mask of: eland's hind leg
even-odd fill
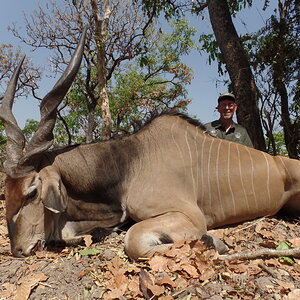
[[[185,214],[178,212],[170,212],[148,219],[147,219],[133,225],[128,231],[125,237],[125,250],[129,257],[133,259],[137,259],[141,257],[148,257],[157,252],[164,252],[173,243],[178,240],[191,239],[200,239],[206,232],[206,224],[204,216],[197,220],[197,226],[195,226],[191,220]]]

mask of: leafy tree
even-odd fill
[[[150,78],[137,68],[135,69],[131,67],[126,73],[122,73],[116,76],[116,87],[112,89],[110,101],[113,113],[114,127],[114,132],[131,132],[140,128],[144,120],[149,118],[154,113],[163,111],[167,108],[175,108],[178,110],[184,110],[189,102],[184,96],[185,95],[182,83],[177,83],[171,84],[161,77],[157,76]],[[187,78],[184,80],[188,80],[189,74],[189,70],[186,70],[186,74]]]
[[[270,96],[263,98],[262,107],[265,119],[270,120],[273,116],[273,123],[280,118],[279,124],[283,130],[285,143],[289,156],[293,158],[300,158],[300,152],[299,146],[300,140],[299,93],[300,95],[299,80],[300,60],[299,53],[300,49],[299,34],[300,19],[299,14],[299,1],[294,0],[292,1],[278,1],[278,9],[270,18],[267,22],[265,27],[258,33],[245,42],[249,51],[253,66],[258,78],[262,75],[262,82],[259,87],[261,95],[271,94]],[[271,140],[273,129],[269,121],[264,126]],[[271,87],[266,83],[272,82]]]
[[[160,62],[156,63],[157,70],[150,76],[146,70],[155,69],[155,63],[147,52],[153,49],[154,27],[154,11],[147,15],[141,14],[140,5],[133,5],[132,1],[96,1],[80,0],[76,1],[64,0],[63,4],[58,4],[58,0],[53,0],[44,7],[40,6],[30,17],[25,17],[25,27],[28,35],[19,32],[14,24],[11,28],[13,34],[27,44],[35,48],[50,48],[55,50],[50,60],[54,70],[61,72],[64,68],[78,40],[78,36],[85,24],[89,24],[89,29],[85,49],[84,60],[80,73],[63,105],[60,107],[57,137],[64,132],[68,133],[68,142],[73,139],[75,134],[86,135],[86,142],[98,137],[101,130],[103,136],[104,121],[103,114],[103,88],[107,89],[107,95],[112,99],[110,89],[114,89],[114,76],[122,76],[124,63],[129,61],[141,67],[145,76],[144,80],[150,82],[151,77],[160,75],[162,80],[166,82],[173,82],[170,78],[179,76],[179,70],[184,68],[178,59],[180,55],[170,55],[168,65],[167,58],[159,67]],[[187,37],[182,40],[170,41],[169,50],[173,47],[179,49],[181,54],[186,54],[190,47],[189,34],[186,28]],[[177,88],[177,98],[180,92],[184,93],[183,89]],[[179,87],[177,78],[175,83],[170,83],[175,87]],[[99,71],[102,67],[102,74],[99,78]],[[112,112],[115,117],[119,112]],[[177,48],[180,43],[182,49]],[[173,60],[177,65],[171,64]],[[167,80],[164,76],[170,76]],[[78,122],[80,126],[74,125]],[[98,115],[102,116],[101,121]],[[100,31],[104,28],[104,33]]]
[[[55,145],[62,145],[76,143],[89,142],[95,139],[101,139],[102,135],[101,125],[100,108],[96,106],[96,101],[90,101],[81,85],[80,80],[85,75],[79,72],[79,79],[72,85],[71,89],[65,98],[62,106],[58,112],[58,119],[54,129]],[[89,139],[87,132],[92,133],[92,139]]]
[[[232,1],[220,0],[197,1],[161,0],[152,1],[144,0],[144,7],[147,11],[151,6],[156,8],[157,13],[164,11],[167,18],[174,16],[180,18],[187,12],[192,12],[200,15],[207,7],[209,12],[214,34],[200,35],[201,48],[209,54],[209,62],[217,60],[219,74],[223,75],[228,72],[231,82],[228,87],[238,96],[238,100],[241,105],[237,115],[238,121],[246,127],[255,143],[257,148],[264,149],[261,122],[268,138],[268,148],[271,153],[276,154],[276,140],[273,134],[279,130],[278,124],[282,127],[285,143],[290,157],[299,158],[300,123],[299,112],[299,36],[299,0],[278,0],[278,9],[273,12],[272,16],[265,26],[255,33],[238,37],[230,19],[235,16],[237,12],[252,4],[251,0],[236,0]],[[270,1],[265,0],[264,9],[268,8]],[[255,75],[255,82],[251,72]]]
[[[95,72],[94,68],[99,60],[97,56],[99,52],[99,36],[98,27],[94,25],[93,14],[91,2],[87,0],[74,1],[66,0],[62,1],[54,0],[44,6],[40,6],[34,11],[30,17],[25,16],[25,26],[27,35],[19,31],[15,24],[10,28],[13,34],[26,44],[35,48],[42,48],[55,49],[50,59],[53,71],[60,72],[65,69],[65,66],[78,41],[78,37],[84,26],[87,25],[89,29],[86,43],[83,67],[81,71],[82,76],[77,78],[77,84],[81,86],[84,96],[85,105],[88,107],[89,125],[86,133],[88,142],[92,140],[93,130],[95,122],[95,110],[97,103],[102,103],[99,85],[99,78]],[[151,24],[148,17],[140,16],[138,8],[130,5],[130,0],[121,2],[117,0],[112,0],[110,3],[112,8],[109,17],[109,23],[107,26],[104,44],[105,48],[105,57],[102,57],[102,61],[105,62],[105,72],[102,72],[105,77],[104,82],[108,82],[112,77],[113,72],[122,62],[132,58],[139,53],[136,50],[140,42],[144,39],[143,30]],[[99,9],[100,9],[103,1],[98,1]],[[100,19],[106,16],[100,15]]]
[[[237,97],[237,102],[241,105],[237,113],[238,122],[246,127],[256,149],[265,150],[265,145],[258,107],[257,90],[248,59],[243,48],[232,21],[232,16],[243,7],[252,3],[250,0],[237,0],[233,1],[221,0],[194,1],[166,0],[159,0],[153,1],[147,0],[143,0],[144,7],[147,11],[154,7],[157,13],[164,11],[167,18],[173,16],[180,18],[188,11],[200,15],[205,8],[208,8],[210,19],[216,40],[216,44],[209,44],[210,50],[215,53],[216,45],[220,51],[218,58],[224,62],[231,81],[231,88]]]
[[[251,70],[249,61],[243,48],[238,35],[233,24],[227,0],[207,0],[208,8],[211,22],[215,37],[226,65],[227,70],[232,83],[232,89],[237,97],[237,101],[240,105],[237,114],[238,122],[245,126],[256,149],[265,150],[265,146],[260,118],[259,115],[257,93],[256,85]]]
[[[269,149],[269,151],[268,152],[273,155],[280,155],[288,157],[288,152],[286,148],[284,139],[284,135],[282,132],[278,132],[273,134],[273,138],[274,144],[272,147],[268,147]],[[271,141],[270,140],[268,137],[266,140],[267,145],[270,146]]]
[[[299,103],[299,40],[297,37],[299,30],[299,5],[297,0],[295,1],[278,1],[278,8],[266,23],[266,25],[257,32],[252,34],[247,34],[240,37],[241,41],[249,59],[255,78],[258,92],[260,115],[261,121],[267,137],[267,148],[268,152],[275,155],[285,153],[279,150],[278,145],[278,136],[282,135],[279,125],[283,128],[285,144],[290,157],[299,158],[299,136],[300,134]],[[224,60],[222,55],[218,49],[217,44],[212,35],[202,35],[200,40],[204,49],[210,54],[209,60],[218,60],[218,67],[220,74],[224,74]],[[265,10],[268,6],[267,0],[265,4]]]
[[[109,103],[111,112],[112,124],[112,134],[118,134],[131,132],[139,128],[144,121],[154,112],[160,112],[167,108],[176,108],[183,111],[189,102],[186,98],[186,94],[185,85],[190,84],[192,75],[191,69],[181,63],[180,57],[188,53],[194,46],[193,37],[195,30],[189,27],[186,20],[181,20],[172,24],[168,34],[161,31],[150,30],[147,34],[147,43],[143,45],[143,54],[125,65],[116,69],[108,87]],[[88,111],[87,107],[82,105],[86,96],[82,89],[80,84],[75,83],[73,87],[65,100],[66,110],[63,117],[69,128],[69,134],[72,141],[80,142],[84,140],[84,133],[88,125],[87,119]],[[66,128],[62,120],[59,119],[55,131],[57,137],[57,141],[66,142]],[[99,114],[95,113],[98,119],[93,130],[95,139],[101,139],[101,121]],[[95,66],[90,73],[94,76]],[[96,113],[102,108],[96,107]]]
[[[180,62],[180,56],[188,53],[191,49],[195,47],[193,40],[195,30],[189,27],[186,20],[182,20],[171,23],[172,32],[165,34],[161,29],[158,33],[152,32],[147,36],[148,44],[144,55],[137,59],[137,65],[128,64],[126,71],[116,74],[115,79],[116,85],[111,92],[111,105],[114,112],[114,126],[116,131],[119,128],[126,131],[130,131],[139,127],[143,120],[149,116],[154,112],[159,112],[169,108],[185,109],[187,105],[190,101],[186,99],[186,94],[185,85],[190,83],[192,74],[190,68]],[[120,125],[125,124],[124,128]]]

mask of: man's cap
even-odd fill
[[[220,101],[227,99],[231,100],[235,102],[235,98],[234,94],[230,93],[225,93],[221,94],[218,98],[218,103],[220,103]]]

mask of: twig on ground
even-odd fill
[[[276,274],[272,269],[268,267],[264,264],[263,263],[259,263],[258,266],[274,278],[279,279],[281,279],[281,276]]]
[[[244,227],[235,229],[230,233],[232,234],[234,233],[235,234],[239,232],[247,229],[254,226],[258,223],[259,223],[267,218],[265,217],[261,217],[263,218],[260,218],[256,220],[250,222],[250,224]]]
[[[255,259],[265,257],[275,257],[288,256],[292,256],[295,258],[300,258],[300,247],[296,247],[298,248],[294,248],[285,250],[266,249],[262,249],[254,251],[248,251],[237,253],[226,255],[220,255],[218,258],[221,260],[236,260],[251,259]]]

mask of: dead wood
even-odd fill
[[[281,278],[280,274],[277,275],[271,268],[262,263],[259,263],[258,266],[274,278],[278,279],[282,279]]]
[[[296,247],[298,248],[294,248],[285,250],[265,249],[261,249],[254,251],[248,251],[237,253],[226,255],[220,255],[218,258],[221,260],[237,260],[252,259],[256,259],[266,257],[274,257],[291,256],[295,258],[300,258],[300,247]]]

